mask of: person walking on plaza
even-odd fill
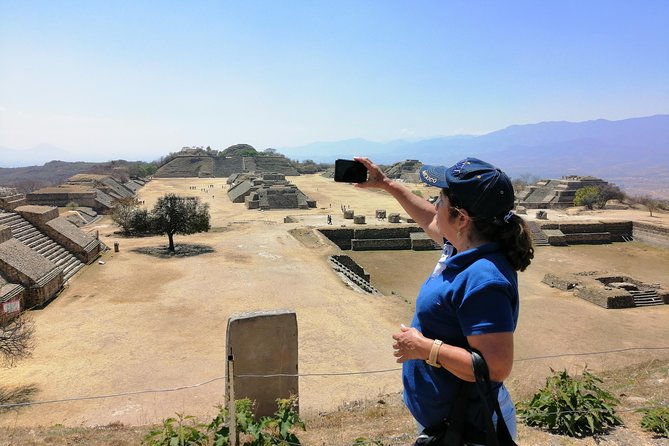
[[[475,158],[467,158],[450,167],[425,165],[420,168],[419,177],[426,184],[439,188],[439,197],[434,204],[413,193],[401,184],[390,180],[369,158],[359,157],[354,159],[365,165],[369,172],[367,181],[355,185],[360,188],[378,188],[390,193],[431,239],[443,246],[442,254],[433,272],[426,280],[418,292],[415,312],[410,326],[401,325],[399,331],[392,335],[394,355],[403,366],[404,401],[419,426],[419,431],[444,424],[449,418],[461,383],[475,381],[470,348],[479,351],[487,364],[492,385],[511,436],[516,437],[515,409],[509,394],[503,383],[512,370],[514,349],[514,332],[519,316],[518,272],[528,267],[534,255],[530,231],[525,221],[513,212],[515,197],[508,175],[490,164]],[[486,424],[481,400],[471,392],[466,412],[465,444],[478,444],[485,441]]]

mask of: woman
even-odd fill
[[[443,253],[434,272],[423,284],[417,296],[415,313],[411,327],[400,326],[400,332],[393,335],[395,356],[403,367],[404,401],[421,428],[440,425],[448,417],[461,381],[474,381],[471,357],[467,347],[477,349],[487,362],[493,386],[512,437],[516,436],[515,410],[508,393],[502,383],[510,374],[513,363],[513,335],[517,322],[519,307],[517,271],[523,271],[530,263],[534,253],[528,228],[523,219],[513,213],[514,201],[513,189],[509,178],[494,166],[474,158],[468,158],[449,168],[438,166],[423,166],[419,172],[420,179],[427,184],[441,189],[438,200],[433,204],[416,195],[400,184],[392,181],[367,158],[355,158],[367,167],[369,174],[367,181],[356,186],[363,188],[379,188],[390,193],[431,239],[444,246]],[[468,430],[481,433],[485,428],[480,402],[472,395],[467,412]]]

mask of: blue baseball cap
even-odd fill
[[[419,169],[419,178],[426,184],[448,190],[458,204],[475,216],[484,218],[502,216],[513,209],[515,200],[513,187],[509,178],[504,172],[490,164],[475,158],[466,158],[451,167],[424,165]]]

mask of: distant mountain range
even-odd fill
[[[291,159],[311,159],[317,162],[331,162],[336,158],[350,158],[357,155],[368,156],[377,163],[388,164],[405,159],[418,159],[424,163],[450,165],[467,156],[477,157],[497,165],[513,177],[529,174],[542,178],[558,178],[565,175],[587,175],[599,177],[615,183],[630,193],[646,193],[669,198],[669,114],[613,121],[603,119],[576,123],[563,121],[511,126],[501,130],[478,136],[452,136],[409,141],[403,140],[380,143],[360,139],[315,143],[299,147],[276,148]]]
[[[359,139],[314,143],[297,147],[276,147],[277,151],[291,159],[304,160],[309,159],[319,162],[332,162],[338,158],[351,158],[358,155],[367,156],[379,164],[390,164],[407,159],[417,159],[424,163],[450,165],[467,156],[478,157],[497,165],[513,177],[529,174],[541,178],[558,178],[565,175],[587,175],[599,177],[616,184],[632,194],[647,193],[669,199],[669,114],[614,121],[600,120],[577,122],[563,121],[511,126],[501,130],[478,136],[466,135],[422,139],[398,140],[382,143]],[[28,153],[0,147],[0,167],[27,165],[21,158],[30,155],[31,159],[67,159],[67,153],[55,147],[45,145],[36,147]]]

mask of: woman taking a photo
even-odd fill
[[[524,271],[533,257],[531,236],[524,220],[513,213],[514,195],[510,180],[503,172],[491,165],[475,158],[468,158],[448,168],[441,166],[423,166],[419,171],[420,179],[427,184],[441,189],[438,200],[434,204],[414,194],[402,185],[391,180],[367,158],[355,158],[368,168],[368,180],[355,186],[362,188],[379,188],[391,194],[429,237],[445,247],[433,273],[426,279],[417,296],[415,313],[410,327],[401,326],[399,332],[393,335],[395,357],[403,366],[404,401],[421,429],[442,424],[449,419],[461,381],[474,382],[470,349],[478,349],[488,365],[493,391],[496,395],[511,436],[516,437],[515,410],[509,394],[502,383],[510,374],[513,363],[513,334],[518,320],[519,306],[517,271]],[[481,402],[476,393],[471,393],[467,407],[466,424],[469,438],[480,438],[486,427]]]

